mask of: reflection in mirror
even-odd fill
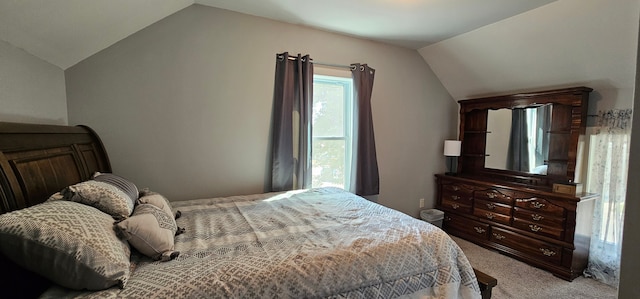
[[[485,168],[499,169],[546,175],[549,146],[549,135],[552,105],[546,105],[537,107],[492,110],[488,110],[486,149]]]

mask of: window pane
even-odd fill
[[[344,188],[345,172],[344,164],[345,164],[345,140],[320,140],[314,139],[312,151],[313,155],[312,160],[312,187],[320,187],[331,186]]]
[[[345,86],[339,83],[325,82],[318,80],[314,80],[313,91],[313,116],[312,123],[314,136],[323,137],[333,136],[334,137],[340,137],[344,136],[344,106]]]

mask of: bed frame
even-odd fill
[[[65,187],[85,180],[91,176],[95,171],[110,172],[111,168],[104,146],[95,132],[86,126],[64,126],[24,124],[0,122],[0,214],[34,205],[44,201],[52,194],[61,190]]]
[[[28,207],[43,202],[52,194],[61,190],[65,187],[88,179],[95,171],[111,172],[111,166],[102,142],[94,131],[85,126],[68,126],[28,124],[0,122],[0,214]],[[0,280],[0,287],[3,296],[27,298],[36,297],[50,285],[49,281],[36,274],[21,268],[0,254],[0,268],[5,278]]]
[[[0,214],[17,210],[43,202],[52,194],[68,186],[88,179],[96,171],[111,172],[111,166],[104,146],[97,134],[89,127],[81,126],[44,125],[0,122]],[[6,279],[0,279],[0,289],[3,296],[26,298],[36,298],[52,284],[46,279],[15,264],[0,254],[0,268]],[[495,278],[475,270],[482,293],[482,299],[491,298],[491,288],[497,284]]]

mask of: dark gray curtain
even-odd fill
[[[512,110],[512,120],[507,161],[507,169],[517,171],[529,172],[529,163],[528,138],[528,124],[526,114],[526,109],[520,108],[516,108]]]
[[[355,173],[355,194],[363,196],[379,194],[379,177],[373,125],[371,106],[371,98],[374,80],[375,70],[369,67],[365,64],[352,64],[352,74],[355,92],[356,110],[357,135],[355,143],[357,159]]]
[[[309,55],[303,56],[299,54],[294,57],[285,52],[276,56],[275,80],[274,91],[272,137],[272,166],[271,191],[284,191],[311,187],[311,140],[312,136],[311,127],[313,84],[313,66]]]

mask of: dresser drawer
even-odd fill
[[[543,198],[533,196],[535,197],[526,197],[524,198],[520,197],[516,198],[515,206],[537,212],[560,218],[564,218],[566,212],[564,208],[556,205],[547,200]]]
[[[444,221],[444,227],[445,231],[449,232],[455,235],[463,235],[472,238],[485,240],[489,240],[489,225],[484,223],[479,222],[457,215],[449,214],[445,214]]]
[[[445,182],[442,186],[442,191],[462,196],[466,195],[468,197],[472,196],[473,191],[477,189],[478,188],[473,186],[461,183],[457,183]]]
[[[511,216],[498,213],[494,211],[487,210],[478,208],[474,208],[473,213],[475,216],[492,221],[504,224],[509,225],[511,221]]]
[[[471,204],[473,200],[472,193],[458,192],[456,192],[448,190],[443,190],[442,195],[442,199],[445,200],[461,202],[464,204],[471,205]]]
[[[551,227],[543,225],[537,223],[533,223],[519,218],[514,218],[513,223],[513,227],[528,231],[540,235],[558,239],[563,239],[564,235],[564,230],[561,228]]]
[[[555,264],[560,264],[562,259],[562,247],[524,236],[505,230],[499,228],[493,227],[490,240],[494,242],[513,249],[533,257],[533,258]]]
[[[471,214],[472,211],[473,195],[474,186],[456,182],[444,181],[441,186],[440,203],[440,208],[445,210],[459,212],[457,213]]]
[[[537,211],[533,211],[517,207],[514,207],[514,217],[529,221],[533,223],[538,223],[547,226],[557,228],[564,228],[565,218],[558,218],[542,212]]]
[[[492,212],[510,216],[512,213],[512,206],[501,203],[493,202],[485,200],[480,199],[476,199],[475,202],[475,208],[478,208],[484,210],[490,211]]]
[[[488,201],[493,202],[500,202],[509,205],[513,204],[513,192],[508,190],[497,188],[491,188],[493,189],[476,190],[473,195],[475,199],[479,199]]]
[[[472,207],[471,203],[467,201],[463,202],[463,201],[448,200],[443,198],[440,207],[445,210],[454,211],[459,213],[470,214],[472,213]]]

